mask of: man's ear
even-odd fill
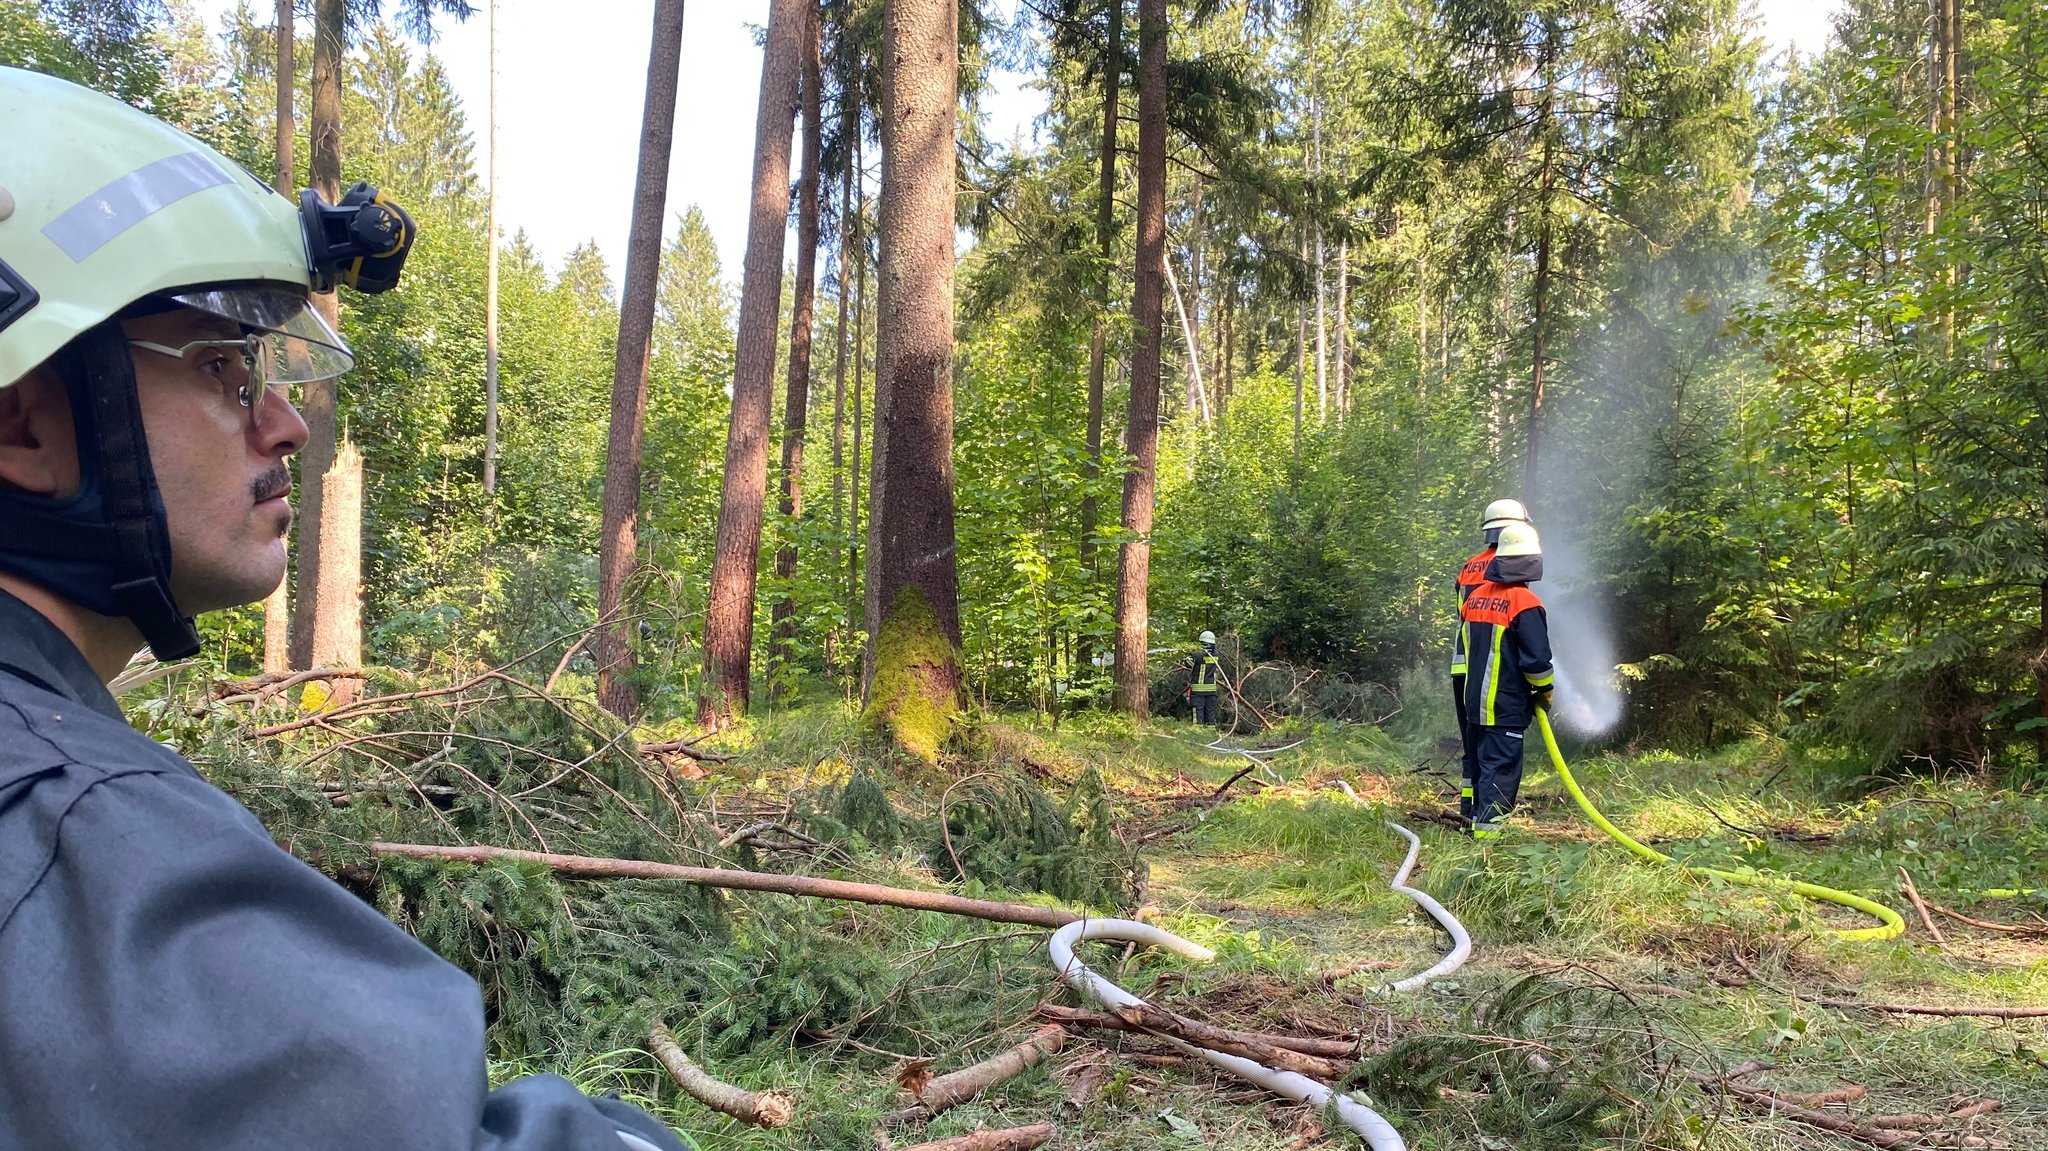
[[[68,394],[46,368],[37,368],[11,386],[0,389],[0,484],[38,495],[61,497],[75,493],[79,482],[78,454]]]

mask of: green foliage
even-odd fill
[[[1417,1110],[1441,1107],[1446,1094],[1478,1098],[1472,1117],[1489,1136],[1519,1149],[1575,1149],[1606,1142],[1638,1145],[1675,1137],[1680,1117],[1673,1105],[1638,1109],[1630,1101],[1652,1101],[1661,1096],[1651,1077],[1658,1043],[1657,1022],[1639,1017],[1642,1010],[1613,988],[1579,986],[1536,973],[1515,979],[1475,1002],[1458,1031],[1405,1038],[1355,1070],[1341,1086],[1363,1086],[1374,1099]]]
[[[937,873],[990,886],[1009,886],[1044,892],[1069,903],[1092,907],[1127,906],[1138,866],[1134,855],[1117,840],[1100,778],[1092,769],[1084,772],[1065,805],[1057,803],[1029,778],[970,777],[947,789],[935,818],[921,840],[926,861]]]

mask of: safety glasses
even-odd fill
[[[264,389],[269,386],[274,374],[271,369],[274,359],[271,341],[259,336],[235,339],[207,339],[194,341],[178,347],[132,338],[127,341],[130,346],[180,360],[201,377],[217,384],[225,397],[242,408],[253,410]]]

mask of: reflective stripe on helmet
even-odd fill
[[[198,192],[235,182],[230,174],[205,155],[193,151],[164,158],[131,171],[91,193],[42,227],[42,233],[75,263],[83,262],[106,244],[161,209]]]

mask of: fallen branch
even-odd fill
[[[1190,1020],[1149,1004],[1112,1007],[1112,1014],[1143,1031],[1179,1039],[1192,1045],[1239,1056],[1278,1070],[1290,1071],[1324,1081],[1336,1080],[1343,1067],[1335,1060],[1278,1047],[1257,1037]]]
[[[1933,921],[1927,905],[1922,899],[1909,873],[1902,865],[1898,870],[1901,882],[1901,889],[1917,912],[1924,926],[1937,945],[1945,946],[1945,937]]]
[[[1039,1028],[1023,1043],[991,1058],[954,1072],[929,1078],[916,1093],[916,1104],[885,1116],[885,1125],[896,1125],[921,1121],[968,1100],[989,1087],[1020,1074],[1060,1050],[1067,1036],[1066,1030],[1058,1024],[1050,1023]]]
[[[1307,1055],[1333,1059],[1347,1059],[1356,1057],[1357,1043],[1353,1041],[1307,1038],[1259,1032],[1220,1029],[1215,1029],[1246,1043],[1263,1043],[1274,1047]],[[1131,1033],[1150,1034],[1150,1030],[1117,1015],[1043,1003],[1037,1010],[1038,1014],[1050,1020],[1070,1026]]]
[[[946,894],[865,883],[722,868],[708,868],[644,861],[554,854],[488,846],[445,846],[375,842],[368,846],[376,854],[455,862],[485,863],[501,860],[542,864],[560,875],[587,878],[632,878],[677,881],[724,889],[761,891],[899,907],[1056,929],[1083,917],[1065,910],[958,897]]]
[[[2026,935],[2048,934],[2048,928],[2032,924],[2008,924],[1978,919],[1961,914],[1940,904],[1929,901],[1928,905],[1935,911],[1964,924],[1993,931]]]
[[[2030,1008],[1952,1007],[1928,1005],[1868,1003],[1843,1000],[1819,999],[1814,1001],[1824,1007],[1839,1009],[1858,1009],[1890,1013],[1913,1014],[1950,1017],[1984,1017],[2009,1019],[2026,1018],[2048,1018],[2048,1007]]]
[[[1808,1107],[1819,1107],[1836,1104],[1844,1104],[1862,1099],[1867,1095],[1867,1089],[1861,1085],[1849,1086],[1812,1093],[1773,1092],[1774,1097],[1785,1102]]]
[[[1751,1110],[1788,1118],[1883,1149],[1912,1147],[1922,1138],[1918,1133],[1895,1132],[1868,1127],[1853,1120],[1804,1107],[1781,1098],[1770,1092],[1722,1080],[1717,1086],[1740,1104]]]
[[[735,756],[694,747],[691,740],[673,740],[656,743],[640,745],[638,750],[645,755],[668,754],[678,754],[702,762],[724,763],[733,761]]]
[[[717,1080],[686,1056],[665,1026],[656,1024],[650,1036],[650,1050],[667,1069],[686,1093],[707,1107],[726,1115],[768,1129],[785,1128],[795,1115],[795,1102],[792,1096],[779,1090],[754,1092]]]
[[[1024,1127],[992,1130],[986,1129],[960,1136],[904,1147],[897,1151],[1030,1151],[1049,1140],[1054,1129],[1051,1123],[1041,1123]]]
[[[1918,1132],[1925,1128],[1940,1125],[1944,1120],[1942,1116],[1920,1113],[1905,1113],[1875,1116],[1866,1121],[1869,1127],[1888,1130],[1901,1130]]]
[[[1975,1103],[1954,1109],[1947,1114],[1949,1119],[1965,1119],[1972,1118],[1998,1110],[2002,1107],[2002,1101],[1995,1098],[1986,1098]]]
[[[1227,792],[1240,780],[1261,766],[1262,762],[1248,753],[1243,753],[1250,762],[1243,768],[1223,782],[1203,803],[1204,810],[1212,811],[1223,803]]]

